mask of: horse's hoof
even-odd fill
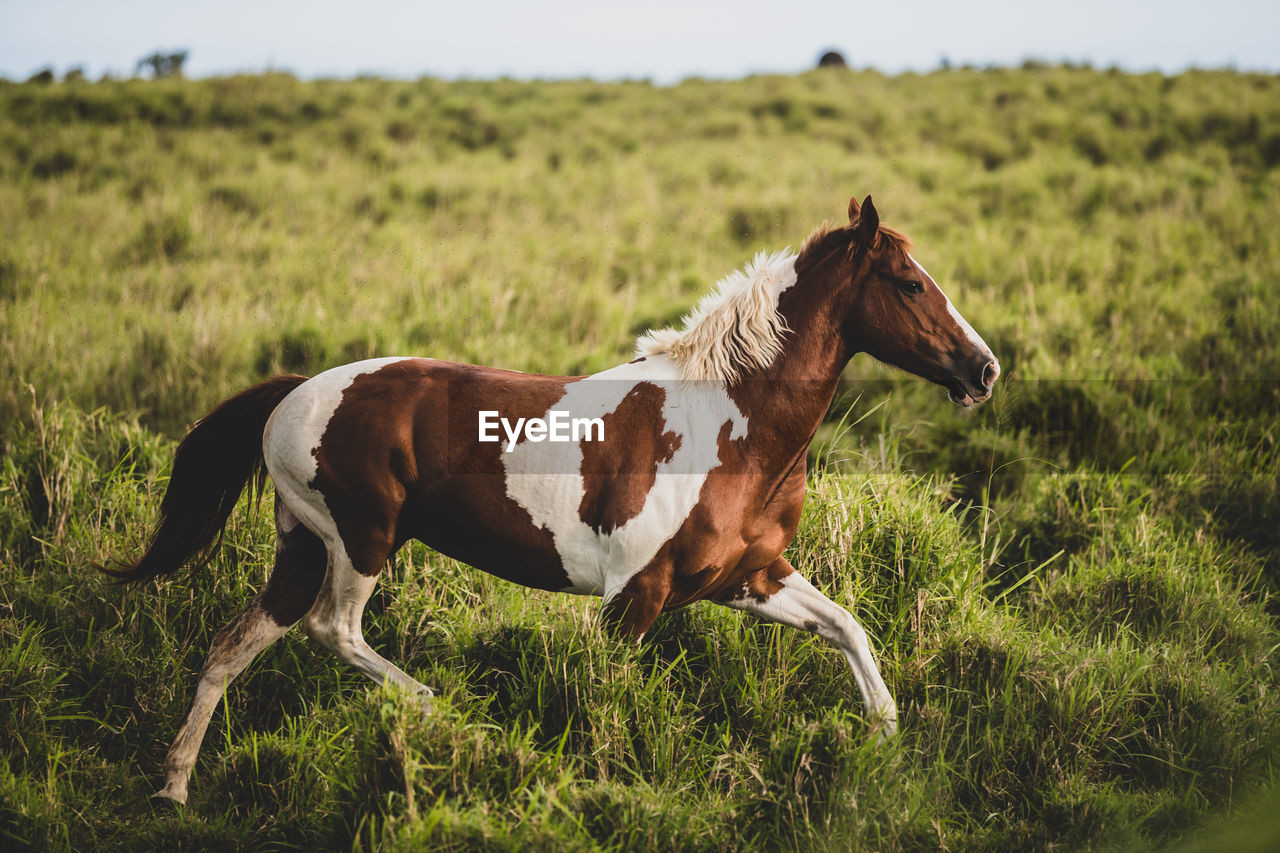
[[[180,789],[173,785],[166,785],[165,787],[151,795],[151,800],[156,801],[166,801],[179,806],[186,804],[188,796],[186,789]]]
[[[876,719],[873,725],[873,739],[878,743],[884,743],[895,737],[898,731],[896,709],[894,714],[881,716]]]

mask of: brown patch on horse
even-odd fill
[[[674,563],[671,553],[674,539],[666,542],[647,565],[628,580],[623,589],[606,602],[603,611],[603,617],[606,623],[619,634],[626,637],[639,638],[646,632],[660,613],[670,605],[673,575],[671,569]]]
[[[534,525],[527,511],[507,497],[501,443],[477,442],[478,411],[496,409],[509,418],[543,416],[562,396],[571,378],[552,377],[422,359],[408,359],[356,377],[347,388],[323,436],[317,455],[318,470],[313,486],[322,493],[358,572],[377,574],[389,553],[410,538],[419,539],[439,552],[509,581],[553,591],[570,585],[549,530]],[[373,555],[359,560],[357,553]]]
[[[655,482],[659,465],[670,461],[680,446],[681,438],[677,433],[663,430],[661,413],[667,392],[653,382],[641,382],[630,391],[615,410],[604,415],[604,441],[581,442],[584,494],[578,509],[579,518],[598,533],[609,534],[640,514]]]
[[[776,559],[768,565],[747,574],[733,596],[723,597],[719,600],[741,599],[750,598],[761,604],[784,588],[782,580],[795,572],[787,562]]]

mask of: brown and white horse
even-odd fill
[[[642,336],[635,360],[587,378],[547,376],[418,358],[382,358],[336,367],[313,378],[275,376],[225,401],[197,424],[179,446],[153,540],[139,562],[113,570],[123,580],[141,581],[208,558],[243,488],[265,468],[275,485],[276,554],[274,570],[262,591],[214,638],[189,712],[166,758],[166,786],[156,795],[185,803],[189,776],[207,725],[226,686],[257,654],[301,620],[310,637],[377,682],[390,681],[430,697],[430,690],[370,648],[361,633],[362,614],[382,567],[411,538],[482,570],[527,586],[603,597],[605,618],[627,637],[641,638],[661,611],[706,599],[823,635],[847,657],[869,714],[886,737],[896,732],[896,706],[879,673],[865,633],[852,616],[797,574],[782,553],[797,531],[805,490],[807,448],[833,397],[842,368],[860,351],[942,385],[964,407],[987,400],[1000,369],[990,350],[911,255],[904,236],[882,226],[870,197],[849,203],[849,225],[816,229],[798,253],[763,254],[723,282],[675,329]]]

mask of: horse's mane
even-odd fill
[[[682,329],[671,328],[649,331],[636,341],[636,351],[639,356],[665,355],[676,362],[685,380],[712,380],[732,385],[740,380],[744,372],[769,366],[782,350],[782,336],[789,331],[777,307],[779,294],[796,282],[795,257],[788,249],[771,254],[761,252],[744,268],[727,276],[684,317]]]
[[[735,385],[746,371],[767,368],[782,351],[782,338],[789,330],[777,307],[780,293],[797,282],[797,273],[805,271],[835,249],[850,245],[856,234],[856,224],[836,226],[824,222],[806,238],[798,255],[785,250],[771,254],[759,252],[750,264],[722,279],[683,320],[683,328],[651,330],[636,340],[637,356],[666,355],[677,363],[685,380],[710,380]],[[910,240],[902,233],[881,225],[871,252],[876,253],[887,250],[911,251]]]

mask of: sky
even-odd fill
[[[1030,0],[843,0],[700,2],[693,0],[525,0],[452,0],[445,2],[291,0],[0,0],[0,76],[19,81],[48,66],[60,75],[77,66],[91,76],[132,74],[139,58],[157,51],[189,50],[186,72],[192,77],[279,69],[304,77],[393,76],[642,79],[668,84],[690,76],[732,78],[759,72],[793,73],[812,67],[823,50],[838,49],[853,67],[872,67],[888,73],[931,70],[945,59],[955,65],[1012,65],[1029,58],[1174,73],[1191,66],[1280,72],[1280,2],[1276,0],[1081,0],[1047,3]]]

